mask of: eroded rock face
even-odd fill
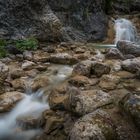
[[[0,112],[6,112],[11,110],[17,102],[24,98],[24,94],[19,92],[13,91],[15,92],[8,92],[1,95],[0,96]]]
[[[105,0],[91,1],[79,0],[81,1],[69,0],[58,1],[52,0],[1,0],[0,7],[1,11],[0,20],[1,29],[0,30],[0,38],[16,39],[23,38],[31,36],[35,36],[41,40],[56,41],[60,41],[62,40],[69,41],[73,40],[78,41],[90,40],[91,41],[98,40],[102,40],[106,36],[107,28],[107,18],[104,12]]]
[[[72,140],[84,140],[82,139],[89,140],[115,140],[117,139],[116,135],[115,128],[111,119],[109,115],[105,112],[101,110],[98,110],[94,112],[86,115],[78,120],[74,125],[74,126],[69,135],[69,139]]]

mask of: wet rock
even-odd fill
[[[33,55],[31,51],[24,51],[23,54],[23,58],[30,61],[33,59]]]
[[[94,63],[96,64],[92,65],[91,69],[91,73],[97,75],[97,77],[100,77],[104,74],[109,74],[111,69],[108,65],[101,63]]]
[[[51,55],[50,58],[50,62],[60,64],[74,64],[78,63],[78,60],[74,57],[66,53],[56,53],[58,54]]]
[[[91,67],[93,63],[94,65],[94,61],[86,60],[84,61],[83,61],[75,65],[72,73],[73,75],[77,75],[90,76],[91,74]]]
[[[137,58],[124,60],[121,65],[122,66],[122,70],[123,69],[130,72],[135,73],[140,70],[140,57]]]
[[[117,44],[117,48],[124,54],[130,54],[135,56],[138,57],[140,56],[140,45],[136,45],[135,43],[127,41],[119,41]]]
[[[48,77],[43,75],[40,75],[36,77],[33,81],[31,85],[31,87],[33,91],[37,91],[38,89],[43,88],[48,86],[49,81]]]
[[[126,112],[133,118],[133,120],[138,128],[140,129],[140,96],[135,94],[134,95],[126,96],[126,98],[125,98],[121,101],[121,105]]]
[[[73,94],[73,93],[69,96],[70,108],[69,106],[70,111],[71,111],[79,115],[84,115],[92,112],[96,110],[97,110],[97,109],[112,103],[112,102],[111,98],[109,94],[100,90],[85,90],[87,91],[82,91],[78,94]]]
[[[105,56],[107,59],[124,59],[124,57],[122,53],[116,48],[111,48],[111,50],[110,48]]]
[[[94,112],[86,115],[78,120],[74,125],[72,130],[71,131],[69,135],[69,139],[72,140],[92,140],[90,139],[95,140],[115,140],[117,139],[116,135],[117,136],[116,132],[115,127],[111,118],[107,113],[101,110],[98,110]]]
[[[24,60],[24,62],[21,67],[22,67],[23,70],[29,70],[33,69],[33,68],[35,65],[35,63],[31,61],[26,60],[25,62]]]
[[[42,123],[41,122],[41,116],[39,116],[36,114],[32,115],[26,115],[28,116],[24,115],[20,116],[16,118],[16,123],[20,126],[22,126],[22,129],[28,130],[29,129],[35,129],[41,127]]]
[[[101,89],[106,91],[115,89],[117,86],[117,85],[120,81],[120,77],[113,75],[103,75],[100,80],[99,85],[101,88]]]
[[[17,102],[24,98],[24,94],[16,91],[12,92],[8,92],[1,95],[0,96],[0,112],[6,112],[11,110]]]

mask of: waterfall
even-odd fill
[[[131,23],[132,22],[126,19],[122,18],[120,19],[115,20],[115,25],[114,27],[116,32],[115,43],[115,44],[120,40],[125,40],[133,42],[136,42],[137,40],[137,32],[135,26]]]

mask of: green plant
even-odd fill
[[[27,50],[36,50],[38,46],[38,41],[34,38],[27,38],[29,39],[21,40],[17,40],[15,43],[16,48],[22,51]]]
[[[4,47],[5,46],[1,46],[0,44],[0,58],[6,57],[7,53],[7,52]]]

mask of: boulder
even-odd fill
[[[31,51],[24,51],[23,54],[23,58],[27,60],[32,61],[33,57],[33,55]]]
[[[140,57],[137,58],[124,60],[121,65],[122,69],[123,69],[129,72],[135,73],[139,71],[140,69]]]
[[[124,59],[124,57],[122,53],[116,48],[113,48],[109,49],[105,56],[107,59]]]
[[[94,78],[96,79],[92,79],[92,80],[85,76],[79,75],[77,75],[73,77],[68,80],[69,83],[74,86],[78,87],[82,87],[86,88],[91,85],[96,85],[98,83],[98,79]]]
[[[94,63],[96,64],[92,65],[91,69],[91,73],[97,75],[95,76],[100,77],[104,74],[109,74],[111,69],[109,66],[103,63]]]
[[[100,108],[112,103],[112,100],[109,94],[105,92],[104,92],[101,90],[86,90],[84,91],[80,91],[80,93],[78,94],[73,94],[73,92],[70,96],[69,94],[68,102],[70,102],[69,110],[81,116],[82,114],[82,116],[86,114],[90,113],[98,109],[99,108]]]
[[[62,83],[64,84],[58,86],[52,90],[50,94],[48,100],[49,98],[49,104],[51,109],[56,110],[66,110],[70,103],[68,100],[69,96],[71,93],[74,94],[78,94],[79,92],[79,90],[77,88],[71,87],[66,83]]]
[[[117,86],[120,81],[120,77],[118,76],[116,76],[111,74],[109,75],[103,75],[100,80],[99,85],[103,91],[104,90],[107,91],[116,89]]]
[[[23,70],[30,70],[34,68],[35,64],[35,63],[31,61],[25,60],[22,64],[22,66],[21,66]]]
[[[78,75],[89,76],[91,75],[91,67],[94,62],[89,60],[84,60],[86,61],[83,61],[79,63],[74,66],[72,74],[74,75]]]
[[[31,84],[31,88],[33,91],[37,91],[38,89],[47,87],[49,83],[49,79],[48,76],[42,75],[37,76],[34,80],[33,80]]]
[[[139,129],[140,131],[140,96],[135,94],[134,95],[126,96],[126,98],[125,98],[120,102],[121,104],[121,106],[127,113],[129,115],[133,118],[133,122],[134,121],[136,125]]]
[[[128,41],[118,41],[117,46],[117,47],[120,51],[121,52],[126,55],[130,54],[134,56],[139,57],[140,55],[140,45],[138,45],[132,42]]]
[[[48,62],[49,58],[49,57],[48,53],[40,50],[39,50],[35,52],[33,56],[33,60],[36,62]]]
[[[25,95],[22,93],[15,91],[11,92],[7,92],[1,95],[0,96],[0,112],[5,112],[9,111],[14,107],[17,102],[24,98]]]
[[[50,62],[60,64],[71,64],[72,65],[78,63],[78,60],[76,58],[72,56],[67,53],[56,53],[58,54],[54,54],[50,56],[50,59],[49,57]]]
[[[69,140],[101,140],[117,140],[117,136],[114,124],[110,116],[105,112],[101,110],[96,110],[95,112],[88,114],[77,120],[77,121],[74,125],[69,135]]]

